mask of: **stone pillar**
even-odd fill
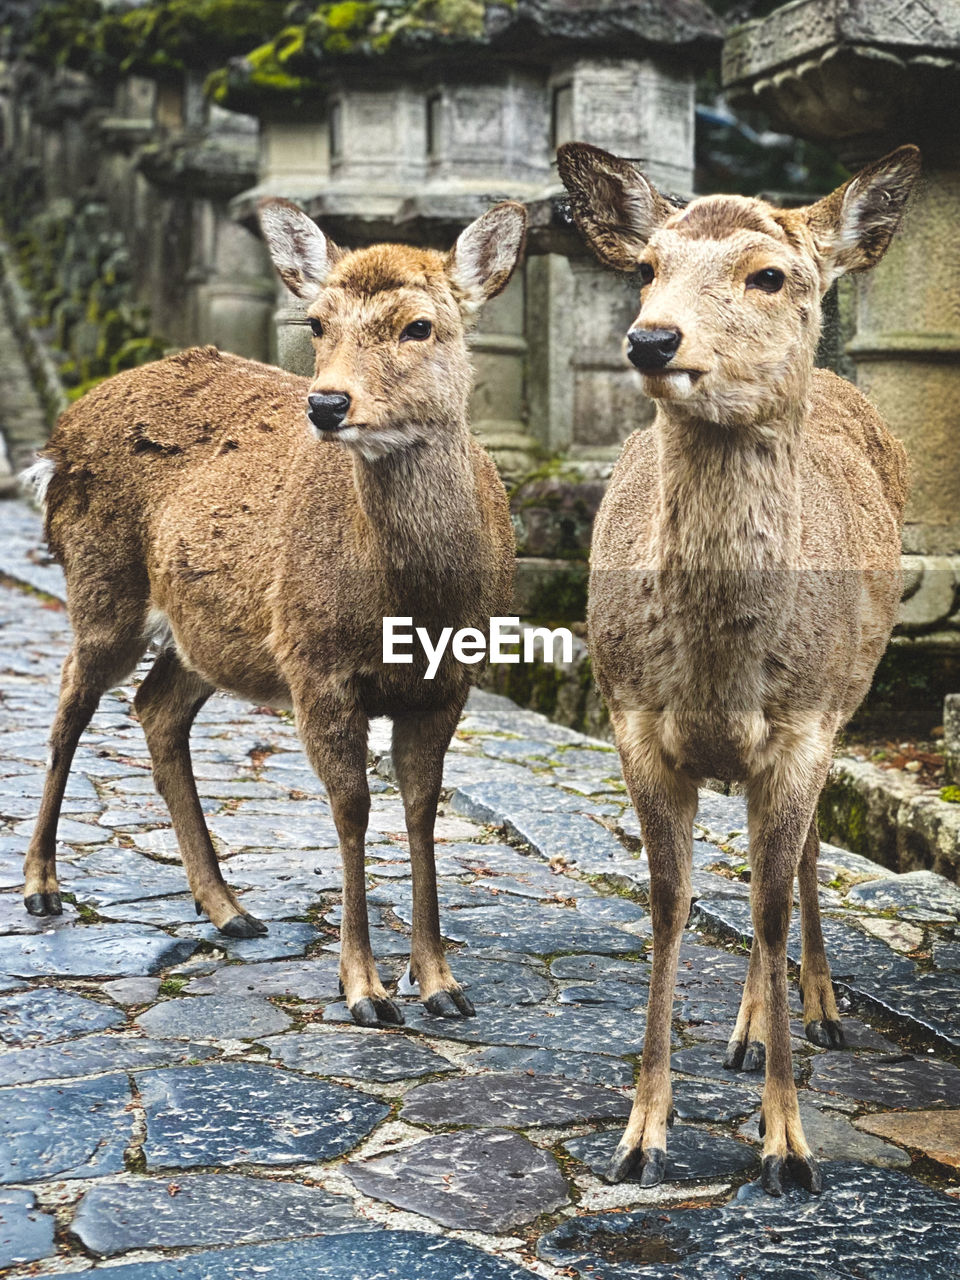
[[[893,432],[903,441],[912,462],[912,480],[904,536],[905,552],[933,555],[960,554],[960,273],[960,164],[948,167],[934,162],[925,166],[924,177],[913,196],[903,228],[879,266],[858,280],[857,332],[847,348],[856,365],[858,384],[880,410]]]
[[[316,189],[317,184],[331,181],[330,132],[326,115],[319,113],[309,120],[270,119],[261,121],[258,189],[277,194],[288,194],[294,202]],[[293,296],[281,283],[271,270],[276,303],[267,359],[285,369],[304,376],[311,376],[314,369],[314,358],[305,304]]]
[[[730,31],[724,50],[724,81],[733,104],[763,108],[777,127],[830,146],[851,170],[905,142],[918,144],[924,156],[923,177],[913,192],[902,229],[875,270],[850,279],[855,301],[855,330],[846,350],[855,367],[857,381],[907,448],[911,464],[911,489],[904,534],[906,592],[898,629],[903,637],[899,652],[918,646],[955,652],[960,639],[960,355],[960,131],[960,7],[951,0],[803,0]]]
[[[649,59],[599,59],[579,60],[556,68],[550,78],[554,141],[556,147],[569,140],[584,141],[638,161],[659,187],[687,196],[692,191],[694,154],[694,76],[691,68],[677,69]]]

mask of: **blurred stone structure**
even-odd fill
[[[610,459],[637,420],[637,397],[619,348],[636,306],[636,285],[601,270],[556,214],[555,148],[574,137],[641,159],[664,188],[690,195],[694,172],[694,75],[719,55],[720,23],[700,0],[638,0],[611,7],[602,0],[519,0],[515,3],[467,7],[444,23],[407,25],[417,6],[395,6],[395,24],[377,29],[378,17],[331,37],[332,14],[280,32],[272,43],[231,64],[215,84],[214,99],[260,117],[261,154],[258,183],[234,201],[234,215],[252,227],[257,199],[280,194],[300,204],[329,232],[349,246],[381,238],[449,247],[459,230],[498,198],[524,200],[533,212],[526,267],[485,311],[473,343],[477,379],[472,415],[475,428],[508,477],[516,480],[545,456]],[[312,354],[302,314],[283,293],[278,302],[277,362],[295,370],[312,369]]]
[[[786,131],[828,145],[852,169],[907,141],[921,146],[924,176],[911,200],[904,227],[878,268],[854,280],[853,334],[845,349],[854,363],[856,380],[908,448],[913,482],[904,538],[906,593],[899,629],[929,666],[935,649],[954,667],[954,688],[960,677],[956,656],[960,649],[960,164],[960,6],[952,0],[798,0],[727,33],[722,78],[734,106],[760,107]]]

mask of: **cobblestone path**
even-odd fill
[[[720,1058],[736,1012],[750,932],[743,801],[703,792],[694,854],[696,902],[681,956],[674,1052],[676,1112],[663,1187],[607,1186],[599,1176],[626,1117],[643,1034],[650,939],[646,865],[613,750],[490,695],[473,695],[448,759],[438,849],[442,919],[455,970],[479,1009],[471,1021],[434,1020],[408,999],[403,1030],[360,1030],[349,1024],[337,990],[338,871],[335,835],[322,787],[308,768],[289,719],[216,696],[202,712],[192,738],[201,798],[229,880],[271,929],[266,938],[231,943],[195,917],[163,804],[153,792],[145,744],[125,689],[106,697],[79,750],[60,829],[64,916],[32,919],[22,909],[20,864],[37,806],[60,665],[69,641],[59,569],[44,562],[37,517],[17,501],[0,507],[0,1274],[70,1274],[101,1267],[118,1280],[334,1277],[338,1280],[514,1280],[535,1275],[627,1280],[633,1277],[955,1280],[960,1266],[960,889],[929,872],[896,876],[861,857],[824,845],[820,866],[828,948],[845,1009],[848,1051],[816,1050],[793,1024],[805,1131],[824,1163],[825,1193],[816,1201],[797,1189],[775,1202],[757,1190],[759,1076],[725,1072]],[[373,803],[368,858],[373,947],[392,982],[404,967],[410,909],[409,860],[382,727],[371,739]]]

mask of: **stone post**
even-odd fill
[[[924,156],[923,178],[912,197],[902,230],[879,266],[856,280],[856,332],[846,348],[856,367],[856,380],[906,446],[912,462],[912,487],[904,539],[904,551],[925,556],[960,554],[960,313],[957,308],[960,286],[960,7],[950,0],[801,0],[731,32],[724,49],[724,81],[734,104],[760,106],[788,131],[830,145],[851,169],[906,141],[918,144]]]
[[[923,176],[912,196],[903,227],[876,269],[852,280],[856,329],[846,348],[856,370],[856,380],[906,447],[911,463],[911,490],[904,534],[906,592],[894,648],[886,661],[923,663],[932,694],[938,663],[942,675],[960,646],[960,362],[960,9],[953,0],[798,0],[730,32],[724,48],[724,82],[733,105],[761,107],[778,127],[829,146],[851,170],[903,143],[916,143],[923,153]]]

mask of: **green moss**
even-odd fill
[[[72,0],[68,3],[45,5],[37,16],[28,40],[28,52],[33,59],[49,65],[66,65],[105,81],[135,72],[166,78],[179,76],[187,68],[209,68],[243,52],[268,37],[282,23],[288,0],[160,0],[123,11],[106,7],[98,0]]]
[[[163,996],[177,996],[187,984],[188,979],[180,976],[170,976],[162,981],[158,989],[158,993]]]
[[[946,802],[960,804],[960,786],[954,785],[950,785],[941,789],[940,794],[940,799]]]

